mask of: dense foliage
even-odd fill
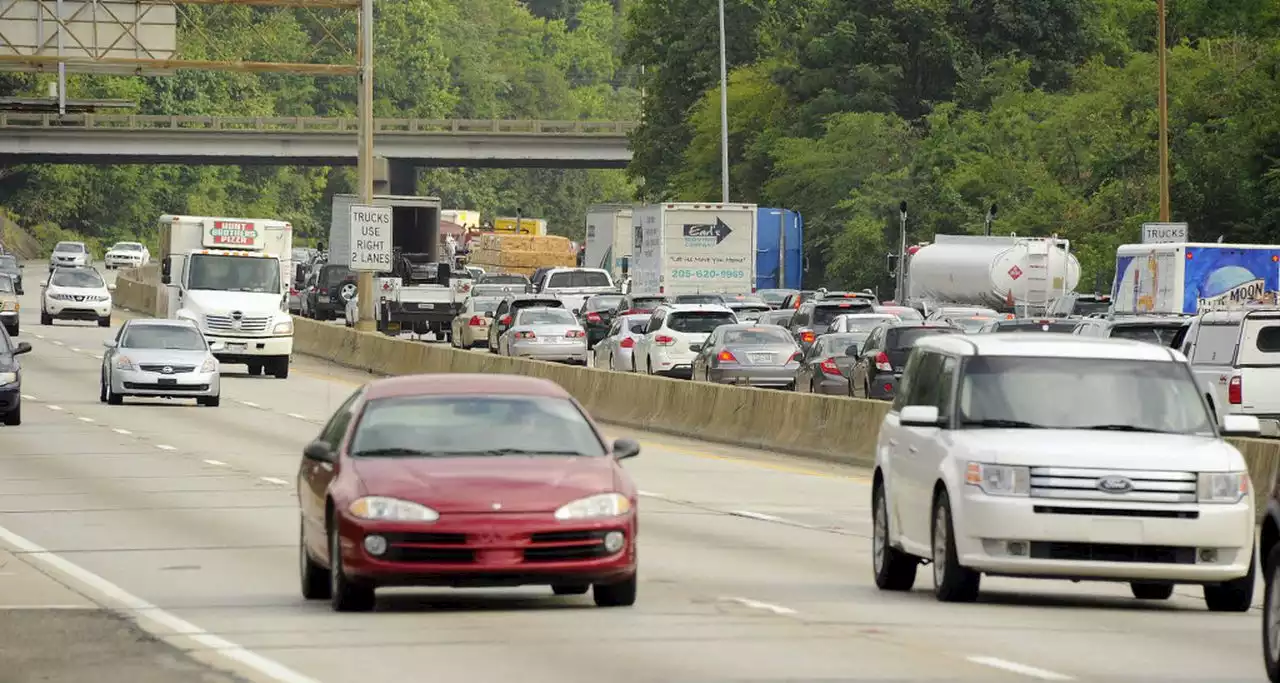
[[[1072,239],[1085,269],[1081,289],[1109,283],[1116,245],[1137,241],[1141,222],[1158,217],[1156,13],[1154,0],[775,0],[732,4],[727,16],[732,199],[797,209],[806,217],[807,284],[876,286],[890,292],[884,258],[897,242],[899,201],[909,202],[910,241],[929,240],[936,233],[980,232],[988,205],[1000,206],[995,230],[1026,235],[1058,234]],[[1280,6],[1272,0],[1169,0],[1173,219],[1189,222],[1193,239],[1271,242],[1280,237]],[[720,195],[716,0],[644,0],[633,9],[625,57],[646,66],[644,116],[632,172],[646,198],[699,200]]]
[[[375,42],[375,115],[400,118],[551,119],[635,120],[639,112],[635,70],[624,67],[620,58],[624,9],[606,0],[562,0],[524,5],[516,0],[400,0],[377,3]],[[63,235],[54,226],[102,241],[151,232],[161,213],[278,217],[292,221],[303,236],[327,233],[330,195],[354,190],[354,168],[39,165],[0,170],[0,202],[48,241]],[[136,101],[138,114],[241,116],[355,116],[357,87],[353,78],[237,74],[222,72],[182,72],[166,77],[71,76],[68,90],[71,98],[115,98]],[[518,206],[529,216],[547,218],[553,231],[580,236],[588,203],[627,200],[634,192],[621,171],[423,169],[418,191],[442,197],[447,208],[480,210],[484,215],[513,215]],[[338,51],[329,36],[354,36],[353,14],[316,15],[318,11],[230,6],[184,6],[180,38],[184,58],[311,62],[334,58]],[[51,76],[0,75],[0,95],[44,95]]]

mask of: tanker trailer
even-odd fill
[[[997,310],[1029,313],[1047,308],[1052,300],[1075,289],[1080,276],[1079,262],[1070,252],[1068,241],[1063,239],[1002,236],[936,235],[933,243],[919,249],[910,259],[907,272],[910,301],[923,303],[931,308],[946,304],[990,307]]]

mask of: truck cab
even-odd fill
[[[270,374],[277,378],[287,378],[293,341],[293,321],[287,310],[292,240],[292,224],[276,220],[162,215],[161,220],[161,281],[167,292],[167,317],[193,321],[210,341],[222,342],[222,349],[214,354],[221,363],[245,364],[250,375]]]

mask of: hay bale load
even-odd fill
[[[505,234],[485,234],[480,236],[477,246],[473,246],[468,263],[485,268],[489,272],[520,274],[531,277],[537,269],[549,267],[573,267],[577,264],[570,239],[559,236]]]

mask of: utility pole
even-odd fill
[[[1171,222],[1171,216],[1168,111],[1167,61],[1166,12],[1166,0],[1157,0],[1158,16],[1158,54],[1159,76],[1158,107],[1159,129],[1159,216],[1161,222]]]
[[[359,85],[358,98],[359,120],[358,125],[359,137],[358,171],[361,203],[366,206],[373,205],[374,168],[373,141],[373,0],[361,0],[359,26],[360,36],[358,48],[359,72]],[[361,270],[358,274],[357,286],[358,312],[357,330],[371,331],[375,328],[374,311],[373,272]]]
[[[908,214],[906,201],[902,201],[899,206],[900,218],[900,230],[895,292],[895,303],[900,306],[905,305],[906,295],[906,259],[907,225]]]
[[[725,12],[725,0],[719,0],[719,23],[720,43],[719,47],[720,73],[720,107],[721,129],[721,152],[722,202],[726,204],[730,203],[729,182],[729,161],[727,115],[727,70],[726,47]]]

